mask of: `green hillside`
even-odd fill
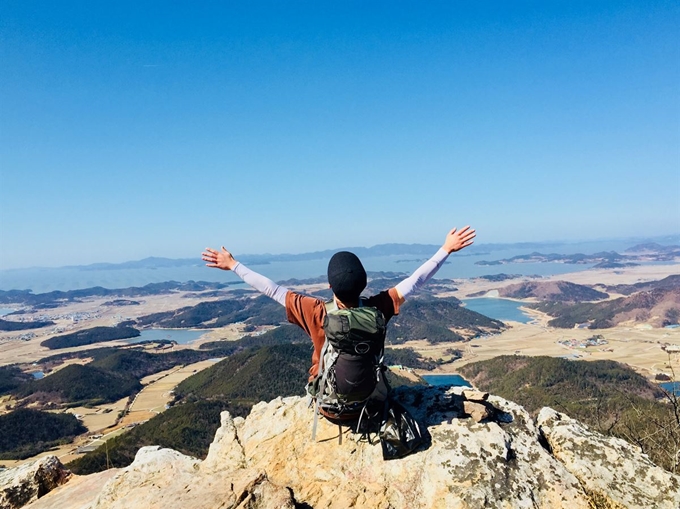
[[[76,436],[88,431],[72,414],[57,414],[28,409],[20,409],[0,416],[0,459],[24,459],[40,453],[62,443],[68,443]]]
[[[100,342],[137,337],[141,334],[136,328],[126,326],[110,327],[99,326],[68,334],[53,337],[42,342],[41,346],[53,349],[81,346]]]
[[[535,281],[513,284],[501,289],[500,294],[504,297],[523,299],[534,297],[540,300],[559,302],[574,302],[593,301],[605,299],[609,297],[608,293],[601,292],[590,287],[565,281],[543,282]]]
[[[120,349],[106,356],[93,361],[88,366],[114,373],[123,374],[139,379],[152,374],[177,366],[191,364],[216,356],[232,354],[236,349],[235,345],[230,345],[220,341],[220,347],[213,352],[209,352],[187,349],[155,353],[134,349]]]
[[[574,361],[550,357],[502,356],[466,365],[460,368],[459,372],[480,389],[521,404],[530,412],[536,412],[544,406],[549,406],[587,424],[600,432],[622,438],[640,447],[654,462],[672,471],[679,467],[677,454],[680,449],[680,423],[673,407],[660,389],[626,365],[611,361]]]
[[[428,357],[423,357],[422,355],[411,348],[388,348],[384,349],[384,363],[388,366],[398,365],[405,366],[416,369],[432,370],[443,364],[449,363],[454,359],[461,356],[454,356],[450,361],[445,361],[441,358],[436,360]]]
[[[2,366],[0,369],[0,396],[11,392],[23,384],[34,380],[32,375],[23,373],[17,366]]]
[[[249,297],[238,299],[233,298],[217,301],[203,302],[195,306],[182,308],[178,310],[147,315],[137,319],[137,325],[142,326],[153,325],[158,327],[171,328],[202,328],[219,327],[238,322],[246,322],[252,325],[275,325],[286,321],[285,310],[280,304],[265,296],[260,296],[254,299]]]
[[[138,350],[126,350],[122,349],[116,351],[105,357],[90,362],[88,366],[102,369],[111,372],[129,375],[139,379],[151,374],[168,369],[180,364],[191,362],[194,356],[190,350],[186,351],[185,358],[181,358],[177,355],[173,355],[174,352],[156,354]]]
[[[573,304],[552,302],[545,302],[528,305],[555,317],[547,323],[552,327],[567,328],[573,328],[578,324],[590,322],[589,329],[595,329],[609,328],[617,325],[616,315],[621,315],[636,319],[645,320],[649,318],[650,312],[655,306],[667,303],[668,308],[665,312],[663,323],[658,325],[669,325],[677,322],[680,312],[677,304],[680,300],[680,288],[668,286],[657,288],[647,291],[640,291],[630,296],[597,303],[591,303],[585,302]]]
[[[267,401],[282,395],[303,394],[311,361],[312,348],[311,343],[307,345],[281,345],[248,350],[232,356],[201,372],[185,380],[175,388],[176,399],[180,400],[185,398],[212,399],[255,403],[259,401]]]
[[[484,315],[460,306],[458,299],[448,299],[433,298],[429,299],[414,299],[406,302],[398,315],[391,320],[387,329],[387,344],[399,344],[411,340],[426,339],[431,343],[460,341],[484,334],[498,332],[505,330],[505,325],[500,321],[489,318]],[[465,336],[449,329],[465,330]]]
[[[226,343],[223,341],[216,341],[203,343],[199,348],[202,350],[209,350],[213,352],[218,348],[225,348],[229,345],[233,346],[235,351],[244,349],[295,343],[302,343],[311,345],[311,340],[300,327],[290,324],[285,324],[258,335],[247,335],[238,340]]]
[[[82,404],[101,404],[115,401],[139,391],[142,387],[137,378],[126,374],[115,373],[87,365],[72,364],[44,378],[28,382],[20,386],[15,393],[20,398],[30,397],[35,400],[43,402],[59,402],[73,405]]]
[[[199,401],[177,405],[158,415],[147,422],[129,431],[110,440],[98,449],[67,464],[67,468],[76,474],[83,475],[104,470],[111,467],[124,467],[132,462],[139,448],[150,445],[158,445],[176,450],[188,455],[204,457],[220,423],[220,411],[228,410],[234,415],[247,415],[249,408],[230,405],[222,401]]]
[[[175,389],[176,399],[173,407],[127,433],[109,441],[107,445],[68,464],[68,468],[78,474],[86,474],[106,469],[107,448],[110,466],[121,467],[130,464],[139,448],[146,445],[159,445],[172,448],[189,455],[204,457],[219,425],[219,413],[227,409],[234,415],[246,416],[254,404],[260,401],[267,401],[279,396],[300,395],[304,392],[311,355],[311,347],[307,345],[279,345],[238,353],[185,380]]]
[[[43,328],[48,326],[55,325],[55,322],[49,321],[32,321],[28,322],[8,321],[0,318],[0,331],[12,331],[27,330],[39,328]]]

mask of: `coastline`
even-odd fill
[[[200,293],[184,291],[165,294],[145,296],[140,304],[123,308],[103,306],[108,297],[97,297],[67,304],[59,309],[60,316],[65,317],[57,321],[64,333],[95,326],[110,326],[124,319],[134,319],[147,314],[171,311],[184,307],[217,300],[224,296],[202,297]],[[447,343],[445,347],[464,348],[468,353],[463,359],[444,366],[433,373],[449,374],[449,368],[480,357],[479,352],[492,346],[497,355],[510,354],[521,351],[540,356],[540,352],[526,343],[530,337],[542,343],[544,351],[557,355],[564,352],[556,351],[549,346],[560,338],[571,334],[578,338],[585,334],[608,334],[620,328],[597,330],[583,329],[579,331],[570,329],[554,329],[547,325],[551,317],[544,313],[520,304],[519,309],[532,319],[526,324],[507,321],[511,328],[499,335],[463,343]],[[567,281],[579,284],[615,285],[657,280],[672,274],[680,274],[680,263],[659,265],[629,267],[622,269],[610,269],[584,270],[541,278],[540,281]],[[0,333],[4,339],[0,343],[0,365],[17,363],[26,364],[57,353],[75,352],[103,346],[117,346],[130,344],[123,340],[107,342],[57,350],[49,350],[39,345],[43,340],[56,334],[52,330],[36,329],[34,338],[29,341],[18,341],[21,332]],[[467,299],[467,294],[480,291],[491,292],[510,284],[537,280],[527,275],[498,282],[478,278],[466,279],[457,279],[451,282],[456,287],[436,294],[443,297],[453,296],[463,300]],[[207,341],[234,340],[243,336],[243,324],[235,323],[220,328],[210,329],[194,328],[165,330],[205,332],[200,337],[188,344],[177,344],[175,348],[188,348],[197,347]],[[439,345],[433,346],[421,341],[411,341],[405,345],[412,346],[423,355],[439,359],[443,350]],[[614,335],[628,334],[633,337],[647,338],[635,325],[623,326],[622,332]],[[662,330],[657,341],[670,340],[674,344],[678,343],[676,331]],[[322,284],[305,284],[292,288],[301,291],[323,288]],[[637,355],[632,351],[629,359],[612,354],[612,359],[634,364]],[[67,317],[79,313],[92,315],[86,320],[74,322]],[[525,304],[537,299],[499,298]]]
[[[551,316],[525,305],[537,299],[497,298],[518,303],[520,310],[531,318],[527,324],[503,319],[508,328],[499,334],[473,339],[469,341],[430,344],[424,340],[411,341],[393,348],[412,348],[423,356],[435,359],[446,358],[444,351],[450,347],[464,351],[461,358],[430,371],[412,369],[410,375],[415,381],[424,375],[459,375],[458,370],[466,364],[503,355],[544,355],[591,360],[613,360],[627,364],[652,381],[657,373],[667,373],[668,354],[660,347],[665,344],[676,345],[680,351],[680,329],[645,328],[644,324],[629,323],[608,329],[559,329],[548,326]],[[97,326],[111,326],[125,319],[134,319],[148,314],[171,311],[205,302],[223,299],[224,295],[203,296],[200,292],[179,291],[168,294],[150,295],[140,299],[139,305],[116,307],[103,305],[110,297],[95,297],[67,303],[53,311],[61,317],[55,320],[66,333]],[[451,280],[451,288],[436,294],[443,297],[454,296],[465,301],[468,292],[494,292],[507,285],[527,281],[562,281],[602,286],[658,280],[673,274],[680,274],[680,264],[672,264],[614,269],[586,270],[540,278],[523,276],[498,282],[477,278]],[[3,333],[5,338],[0,344],[0,365],[19,364],[31,369],[32,363],[51,355],[77,352],[101,347],[130,346],[125,340],[119,340],[56,350],[51,350],[40,346],[41,341],[56,334],[52,328],[48,330],[35,329],[36,337],[27,342],[5,337],[19,338],[20,332]],[[220,328],[166,328],[148,327],[140,330],[181,331],[201,332],[200,337],[188,343],[174,345],[172,349],[195,349],[210,341],[232,341],[244,336],[244,323],[234,323]],[[141,407],[133,409],[135,422],[145,419],[162,410],[160,404],[171,390],[172,378],[167,378],[154,396],[145,386],[146,393],[137,400]],[[603,335],[608,344],[583,348],[570,348],[557,341],[573,338],[577,343],[598,334]],[[301,292],[326,288],[324,284],[303,284],[291,288]],[[57,369],[74,362],[86,361],[73,359],[62,364]],[[83,320],[72,320],[71,316],[83,316]],[[209,361],[203,361],[202,368],[210,366]],[[72,445],[63,448],[72,454]],[[87,419],[101,419],[98,414]],[[158,381],[161,374],[151,375]],[[150,397],[145,406],[140,403]],[[125,425],[133,424],[129,417]],[[186,366],[189,372],[197,369]],[[673,362],[678,362],[676,353]],[[114,433],[123,432],[118,428]]]

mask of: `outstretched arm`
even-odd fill
[[[207,262],[205,266],[227,270],[231,270],[245,282],[255,289],[285,306],[286,294],[290,291],[286,288],[277,284],[268,278],[258,273],[251,270],[233,258],[232,254],[222,246],[221,252],[211,248],[207,248],[202,254],[202,259]]]
[[[399,295],[402,304],[408,295],[413,293],[421,287],[436,273],[446,260],[451,253],[458,251],[472,244],[476,235],[475,230],[467,226],[459,230],[454,227],[447,235],[443,245],[434,256],[414,271],[414,273],[395,287]]]

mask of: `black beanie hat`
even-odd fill
[[[328,264],[328,280],[333,292],[338,299],[343,302],[352,302],[358,300],[361,293],[365,288],[367,283],[367,277],[366,272],[361,262],[357,256],[351,252],[341,251],[333,255]]]

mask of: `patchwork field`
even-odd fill
[[[209,360],[155,374],[145,378],[141,381],[145,386],[141,392],[137,394],[121,424],[126,425],[145,421],[166,409],[166,405],[173,399],[172,390],[181,382],[190,376],[213,365],[215,361]]]

